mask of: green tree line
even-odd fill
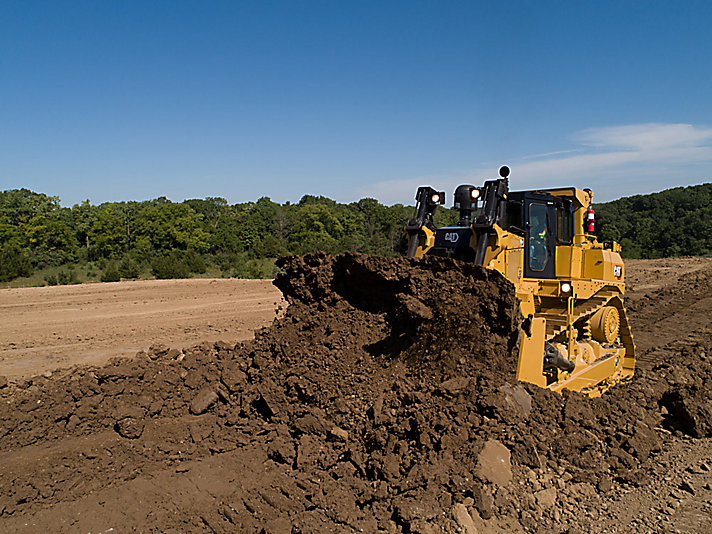
[[[669,189],[658,193],[626,197],[610,202],[596,205],[597,232],[600,239],[617,241],[621,244],[624,257],[633,258],[651,258],[674,257],[684,255],[712,255],[712,182],[706,184]]]
[[[109,202],[93,206],[89,201],[63,208],[58,197],[23,189],[0,191],[0,283],[46,271],[45,281],[50,284],[70,283],[95,277],[107,281],[146,276],[177,278],[208,272],[224,276],[271,277],[273,261],[276,256],[321,250],[331,253],[354,251],[389,256],[403,254],[407,244],[403,226],[412,213],[412,207],[399,204],[386,206],[369,197],[346,205],[321,196],[306,195],[299,202],[279,204],[265,197],[253,202],[230,204],[223,198],[193,199],[175,203],[163,197],[147,201]],[[625,257],[646,258],[712,254],[712,183],[676,188],[653,194],[632,196],[595,206],[599,239],[620,241]],[[438,225],[453,224],[457,217],[455,210],[440,209],[436,218]]]
[[[160,278],[186,277],[209,270],[226,276],[257,277],[272,277],[272,258],[287,254],[300,254],[317,250],[338,254],[347,250],[389,256],[400,254],[406,249],[406,238],[403,227],[414,208],[402,205],[386,206],[369,197],[349,204],[342,204],[321,196],[306,195],[297,203],[278,204],[266,197],[256,201],[231,205],[223,198],[193,199],[175,203],[163,197],[148,201],[111,202],[94,205],[86,201],[68,208],[61,206],[59,198],[21,188],[0,192],[0,282],[28,276],[36,271],[52,267],[69,266],[47,277],[46,283],[70,283],[79,279],[75,274],[77,266],[89,266],[105,281],[139,277],[145,272]],[[449,210],[441,210],[442,222],[451,223],[456,215]]]

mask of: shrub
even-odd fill
[[[16,246],[6,245],[0,249],[0,281],[9,281],[21,276],[30,276],[32,269],[27,253],[23,250]]]
[[[188,264],[176,250],[167,256],[157,256],[151,263],[152,272],[157,279],[165,279],[186,278],[190,277],[190,268]]]
[[[272,277],[273,267],[272,263],[259,260],[247,260],[235,266],[232,276],[236,278],[255,279],[268,278]]]
[[[76,272],[72,269],[68,271],[60,270],[57,274],[57,280],[58,284],[63,285],[77,284],[80,283],[77,276]]]
[[[113,282],[120,281],[121,275],[117,266],[115,262],[112,261],[107,263],[102,274],[100,278],[102,282]]]
[[[201,274],[207,272],[207,267],[205,261],[202,256],[193,250],[190,250],[184,253],[184,260],[188,267],[191,272]]]
[[[215,262],[221,271],[225,273],[229,273],[245,263],[245,253],[228,252],[230,253],[222,253],[214,257]]]
[[[140,268],[138,264],[129,256],[125,256],[118,266],[118,270],[122,278],[135,279],[139,277],[140,273]]]

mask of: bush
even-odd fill
[[[140,268],[138,264],[129,256],[125,256],[118,266],[118,270],[122,278],[135,279],[139,277],[140,273]]]
[[[248,260],[236,265],[233,271],[232,277],[248,279],[254,279],[271,278],[273,274],[274,264],[268,261],[260,260]]]
[[[27,253],[23,250],[16,246],[6,245],[0,249],[0,282],[9,281],[21,276],[29,276],[32,272],[32,268]]]
[[[57,280],[58,284],[63,285],[77,284],[80,283],[76,273],[72,268],[68,271],[60,270],[57,274]]]
[[[188,267],[191,272],[201,274],[207,272],[207,266],[202,256],[193,250],[190,250],[184,253],[184,260]]]
[[[231,253],[222,253],[214,257],[215,262],[221,271],[227,273],[234,269],[237,266],[245,262],[244,258],[245,254],[241,253],[229,252]]]
[[[187,278],[191,276],[191,273],[197,273],[201,274],[207,272],[207,265],[205,260],[202,255],[193,250],[183,251],[175,250],[166,255],[155,257],[151,263],[151,268],[155,277],[160,279]]]
[[[49,274],[44,276],[44,279],[48,286],[54,286],[58,285],[58,279],[57,275],[53,274]]]
[[[167,256],[157,256],[151,263],[152,272],[157,279],[165,279],[186,278],[190,277],[191,270],[188,264],[176,250]]]
[[[102,282],[115,282],[120,281],[121,275],[117,266],[115,262],[112,261],[107,263],[102,274],[100,278]]]

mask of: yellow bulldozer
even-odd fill
[[[463,185],[456,187],[453,206],[460,211],[457,226],[437,227],[432,219],[437,207],[445,203],[445,193],[429,187],[421,187],[417,190],[415,213],[405,226],[408,237],[408,255],[417,258],[427,255],[444,256],[471,262],[499,272],[515,285],[520,304],[522,317],[516,378],[557,391],[567,388],[596,397],[618,382],[632,377],[635,365],[635,348],[623,302],[625,271],[617,242],[599,242],[593,233],[592,190],[573,187],[509,192],[509,168],[505,166],[499,170],[500,179],[486,181],[483,186]]]

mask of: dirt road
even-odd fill
[[[99,365],[116,356],[131,356],[153,344],[166,344],[178,349],[190,346],[206,339],[219,340],[232,344],[252,337],[254,330],[271,323],[282,296],[269,280],[211,279],[190,279],[186,280],[160,280],[13,289],[0,289],[0,376],[28,377],[76,364]]]

